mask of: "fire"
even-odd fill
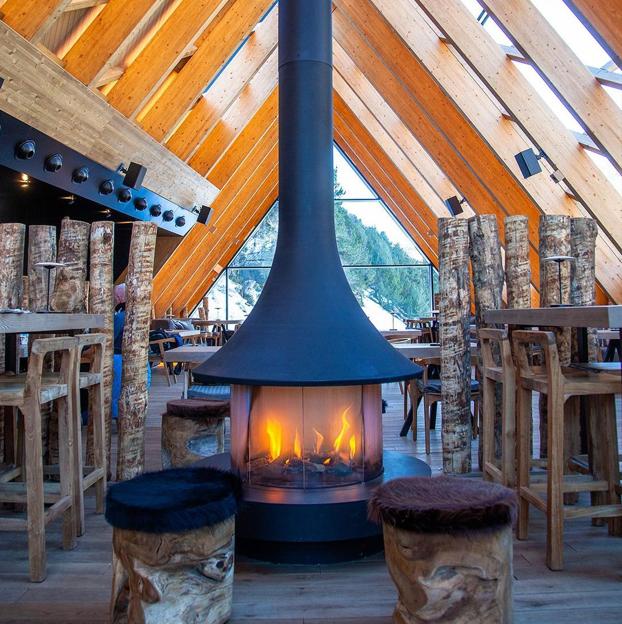
[[[314,451],[316,455],[320,455],[322,446],[324,440],[324,436],[314,428],[313,429],[313,430],[315,437]]]
[[[347,407],[342,414],[342,425],[341,429],[339,433],[335,439],[333,448],[335,453],[339,453],[341,448],[343,439],[348,429],[350,429],[350,424],[347,419],[347,415],[350,410],[350,407]]]
[[[349,456],[350,460],[353,460],[356,455],[356,439],[354,435],[353,434],[350,438],[349,443]]]
[[[270,460],[274,461],[281,455],[282,445],[282,427],[280,423],[268,418],[266,430],[269,438],[270,456]]]
[[[300,439],[298,429],[296,429],[294,443],[294,456],[297,458],[301,459],[302,457],[302,451]]]

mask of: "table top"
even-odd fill
[[[574,306],[543,308],[505,309],[490,310],[484,313],[484,322],[489,323],[494,323],[525,326],[562,327],[622,328],[622,305],[608,305],[606,306]]]
[[[165,333],[170,334],[178,334],[182,338],[189,338],[199,336],[202,334],[199,330],[165,330]]]
[[[404,329],[402,330],[381,330],[380,332],[385,338],[406,339],[413,339],[422,336],[423,332],[419,329]]]
[[[105,315],[79,313],[75,314],[55,313],[0,313],[0,334],[29,333],[39,333],[100,328],[105,326]]]
[[[195,318],[187,319],[196,326],[224,325],[233,325],[242,324],[244,320],[217,320],[210,320]]]
[[[597,335],[598,339],[603,340],[611,340],[620,339],[620,330],[616,329],[603,329],[597,331]]]

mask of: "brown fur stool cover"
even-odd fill
[[[398,478],[378,488],[370,501],[370,518],[383,524],[385,555],[390,574],[398,589],[398,601],[392,619],[397,624],[442,623],[464,624],[477,622],[481,624],[508,623],[512,622],[512,523],[515,515],[516,501],[514,492],[502,486],[470,478],[442,477],[431,478]]]
[[[229,415],[230,406],[229,401],[206,400],[196,399],[183,399],[167,402],[167,411],[162,417],[161,441],[162,461],[163,468],[182,467],[191,465],[204,458],[214,454],[224,452],[225,417]]]

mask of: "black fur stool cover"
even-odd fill
[[[167,411],[162,416],[161,439],[161,452],[163,469],[189,466],[211,455],[224,452],[225,424],[225,417],[229,416],[230,406],[229,401],[194,399],[183,399],[167,402]]]
[[[113,578],[110,621],[114,624],[222,624],[231,616],[234,563],[234,522],[241,491],[240,480],[234,474],[210,468],[185,468],[144,474],[131,480],[112,485],[107,493],[106,519],[113,527]]]
[[[398,600],[393,617],[394,622],[400,624],[474,623],[487,624],[512,623],[512,528],[516,507],[515,493],[503,486],[475,479],[443,476],[436,478],[403,478],[390,481],[378,488],[369,503],[370,519],[383,524],[385,555],[390,574],[398,590]]]

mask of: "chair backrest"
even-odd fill
[[[512,333],[512,339],[517,370],[519,378],[532,378],[537,375],[546,374],[549,386],[562,381],[562,376],[555,334],[549,331],[517,330]],[[539,354],[543,360],[542,365],[534,365],[534,346],[539,347]]]
[[[54,338],[40,338],[33,341],[29,358],[25,389],[25,399],[34,398],[38,401],[41,387],[41,382],[45,357],[50,353],[61,353],[61,359],[58,374],[58,383],[69,386],[71,374],[73,374],[78,343],[75,337],[56,337]]]
[[[480,342],[480,348],[482,363],[482,371],[484,375],[486,369],[501,367],[505,373],[515,376],[515,368],[512,356],[512,351],[507,329],[483,328],[478,329],[478,335]]]
[[[107,338],[105,334],[97,333],[92,334],[83,334],[76,336],[78,343],[78,352],[79,356],[76,362],[79,371],[83,350],[88,347],[88,357],[84,363],[88,364],[89,368],[88,372],[95,373],[102,373],[104,365],[104,358],[106,351],[106,344]]]

